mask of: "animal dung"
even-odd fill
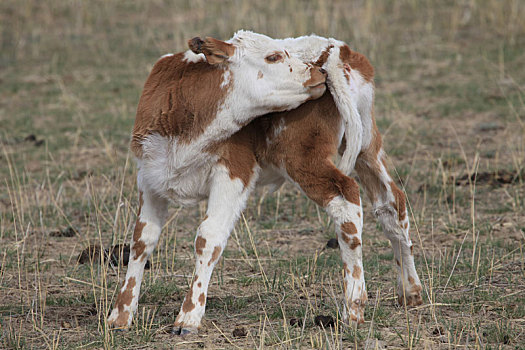
[[[248,336],[247,335],[247,332],[245,328],[243,327],[238,327],[233,330],[232,335],[237,338],[244,337]]]
[[[319,315],[315,317],[314,321],[315,325],[316,325],[323,328],[333,327],[335,326],[335,322],[332,316]]]
[[[72,227],[68,227],[60,230],[54,230],[49,233],[50,236],[53,237],[74,237],[76,233],[76,230]]]
[[[330,239],[329,239],[326,245],[327,248],[330,248],[335,249],[339,247],[338,240],[336,238],[332,238]]]

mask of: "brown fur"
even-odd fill
[[[180,143],[187,143],[201,134],[214,118],[218,108],[224,99],[229,87],[220,88],[223,78],[224,68],[204,62],[188,63],[183,61],[183,52],[175,55],[160,59],[154,66],[145,84],[138,106],[134,129],[132,133],[131,150],[138,158],[142,157],[142,142],[149,134],[156,133],[166,137],[177,136]]]
[[[203,293],[201,293],[198,299],[198,300],[202,307],[203,305],[204,307],[205,301],[205,294]]]
[[[212,256],[209,262],[208,261],[208,266],[210,266],[213,262],[217,261],[220,255],[221,251],[221,247],[219,246],[215,246],[213,252],[212,251]]]
[[[135,253],[135,257],[137,260],[140,256],[142,261],[143,260],[145,256],[143,254],[145,250],[146,246],[144,242],[141,240],[137,242],[133,242],[133,246],[132,248]]]
[[[137,219],[134,230],[133,236],[133,240],[132,249],[135,253],[135,257],[137,258],[142,255],[146,247],[144,242],[140,240],[142,235],[143,228],[145,227],[146,223],[141,222],[139,219]]]
[[[195,308],[195,304],[193,304],[192,300],[193,290],[193,286],[194,282],[192,282],[191,286],[187,293],[185,297],[184,302],[182,306],[182,311],[186,313],[189,312]]]
[[[233,135],[226,141],[220,144],[214,152],[220,156],[219,162],[228,168],[230,177],[232,179],[239,178],[243,183],[247,187],[252,176],[256,161],[254,150],[254,145],[252,137],[255,130],[253,130],[253,125],[250,125]]]
[[[395,201],[393,205],[396,210],[398,214],[398,219],[399,221],[403,221],[406,217],[406,199],[404,193],[396,186],[394,182],[391,182],[390,184],[393,195],[394,195]]]
[[[340,48],[340,58],[342,62],[349,64],[351,68],[357,70],[362,75],[364,79],[368,82],[372,81],[374,74],[374,70],[368,59],[363,55],[355,51],[352,51],[346,44]]]
[[[360,278],[361,274],[361,268],[359,266],[355,265],[354,264],[352,275],[353,278],[358,279]]]
[[[124,311],[124,307],[131,305],[133,297],[133,289],[136,284],[136,280],[134,276],[129,279],[125,290],[120,292],[117,298],[116,302],[116,306],[118,309],[118,316],[114,323],[120,326],[126,326],[129,315],[129,311]]]
[[[203,249],[205,248],[206,244],[206,239],[201,237],[202,236],[198,236],[195,242],[195,248],[196,252],[198,255],[202,255],[203,253]]]
[[[206,57],[207,62],[211,64],[219,64],[223,63],[230,57],[235,53],[235,48],[232,44],[209,37],[206,37],[203,41],[200,37],[196,37],[189,40],[188,43],[189,48],[196,54],[203,53]]]
[[[355,235],[357,232],[357,227],[355,227],[354,223],[350,221],[348,221],[341,225],[341,229],[342,231],[347,233],[350,235]]]
[[[355,225],[351,222],[346,222],[341,225],[342,236],[345,243],[350,244],[351,240],[352,240],[350,236],[348,235],[352,235],[357,233],[357,229]]]
[[[316,68],[312,68],[311,70],[310,68],[310,79],[303,83],[303,86],[308,87],[316,86],[325,82],[325,77],[327,76],[323,73],[322,73],[320,69]]]
[[[334,102],[328,91],[320,99],[308,102],[289,112],[273,113],[257,119],[253,123],[252,139],[256,140],[256,160],[263,164],[271,164],[277,167],[284,166],[291,178],[298,183],[309,198],[324,207],[337,195],[341,195],[353,185],[352,180],[340,172],[331,161],[337,150],[338,144],[337,133],[341,124],[341,120]],[[286,127],[280,134],[275,135],[280,123],[280,117],[284,118]]]
[[[353,237],[350,245],[350,249],[354,250],[359,246],[361,245],[361,241],[357,237]]]
[[[321,54],[317,60],[318,61],[313,62],[313,65],[320,67],[322,67],[326,62],[329,56],[330,50],[334,47],[333,45],[329,45]]]

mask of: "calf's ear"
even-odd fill
[[[210,37],[206,37],[203,41],[200,37],[196,37],[189,40],[188,43],[190,50],[197,54],[203,53],[205,56],[209,64],[218,64],[223,63],[227,61],[229,57],[233,56],[235,50],[235,46],[229,43],[222,41]]]

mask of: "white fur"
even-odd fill
[[[204,54],[196,54],[190,50],[186,50],[183,57],[183,61],[187,63],[195,63],[199,62],[204,61],[206,60]]]

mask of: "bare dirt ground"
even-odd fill
[[[0,9],[0,348],[156,348],[201,349],[302,348],[525,349],[525,171],[525,5],[521,0],[437,1],[214,1],[69,1],[3,0]],[[107,248],[128,242],[137,210],[134,163],[127,149],[141,87],[154,62],[164,53],[186,50],[186,40],[198,34],[227,39],[241,27],[277,37],[297,36],[312,33],[336,37],[369,57],[376,69],[376,114],[390,160],[390,167],[409,198],[417,267],[424,286],[424,305],[411,309],[396,307],[395,274],[391,249],[371,214],[369,202],[365,201],[364,260],[369,299],[365,324],[355,330],[338,323],[342,286],[340,252],[325,245],[334,236],[333,226],[325,214],[290,184],[271,196],[261,189],[252,197],[212,277],[205,319],[199,335],[182,338],[168,334],[191,278],[193,267],[193,236],[205,212],[205,203],[195,208],[170,208],[170,219],[146,274],[136,321],[128,332],[110,332],[105,321],[126,268],[93,262],[78,264],[77,256],[93,243]],[[315,324],[316,315],[333,316],[337,325],[325,329]]]

